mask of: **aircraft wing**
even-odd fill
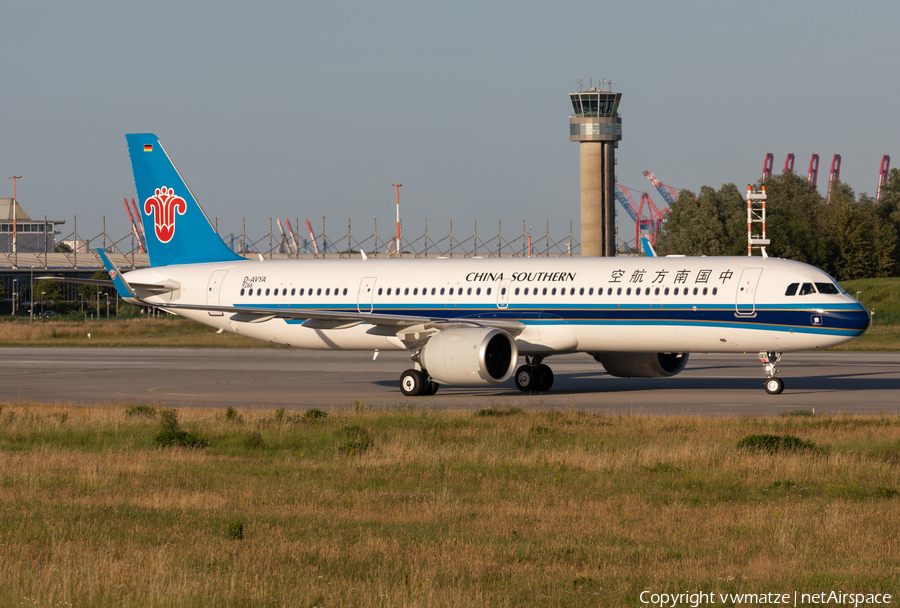
[[[93,279],[53,276],[41,276],[34,279],[41,280],[53,281],[65,283],[93,285],[112,289],[116,287],[116,283],[111,280]],[[128,285],[141,289],[149,291],[158,291],[162,292],[176,290],[179,285],[172,283],[147,283],[129,282]],[[122,297],[130,297],[128,294]]]
[[[462,327],[494,327],[505,330],[515,336],[524,331],[525,325],[516,320],[472,317],[457,319],[411,315],[398,315],[344,311],[332,311],[313,309],[299,309],[286,306],[282,307],[224,306],[165,303],[153,303],[142,301],[144,304],[161,308],[165,310],[192,310],[233,315],[232,320],[240,322],[258,323],[274,319],[306,320],[305,326],[318,329],[344,329],[364,323],[384,327],[392,335],[399,329],[421,325],[425,329],[444,330]]]

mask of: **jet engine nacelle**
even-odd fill
[[[611,353],[592,353],[595,360],[602,364],[609,375],[620,377],[640,378],[663,377],[670,377],[679,373],[684,369],[689,357],[689,353],[644,353],[615,352]]]
[[[518,352],[514,339],[507,333],[497,328],[462,328],[441,331],[429,339],[420,354],[420,363],[432,379],[442,384],[459,385],[479,385],[496,384],[504,382],[512,376],[516,365]]]

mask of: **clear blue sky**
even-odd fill
[[[159,136],[209,215],[218,217],[220,232],[239,231],[242,215],[254,233],[268,229],[268,216],[328,221],[330,235],[345,232],[348,217],[361,237],[375,216],[387,234],[394,217],[392,182],[400,182],[405,234],[420,233],[424,218],[438,232],[452,219],[461,231],[475,220],[489,232],[501,218],[512,236],[523,224],[560,226],[579,219],[578,145],[568,141],[569,100],[578,79],[613,79],[622,97],[623,139],[618,150],[618,183],[650,190],[642,171],[649,168],[675,188],[747,184],[759,178],[766,152],[773,152],[778,173],[788,152],[797,154],[796,169],[805,175],[811,152],[821,154],[819,188],[826,184],[832,154],[843,155],[842,178],[858,192],[874,194],[881,155],[892,154],[900,167],[897,59],[900,4],[893,2],[535,2],[224,2],[16,2],[3,7],[0,42],[3,88],[0,166],[5,183],[0,196],[12,196],[11,174],[22,173],[18,198],[31,215],[70,220],[77,213],[83,237],[105,214],[111,231],[127,230],[121,198],[135,193],[123,134],[148,130]],[[624,234],[632,233],[626,215],[618,211]]]

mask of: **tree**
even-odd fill
[[[828,241],[830,246],[832,267],[830,270],[838,280],[848,280],[860,278],[894,276],[898,269],[896,254],[898,243],[897,231],[893,224],[880,215],[874,200],[864,195],[858,202],[852,198],[852,191],[847,188],[836,189],[832,186],[832,202],[827,212]]]
[[[98,298],[98,294],[108,290],[105,287],[96,285],[80,285],[78,291],[86,301],[96,300]],[[109,274],[104,271],[97,271],[89,278],[97,280],[104,280],[109,281]]]
[[[57,243],[54,248],[55,253],[72,253],[72,247],[65,243]]]
[[[702,187],[696,199],[690,191],[682,190],[666,217],[656,248],[662,254],[701,255],[737,255],[746,250],[746,234],[745,205],[739,192],[733,184],[725,184],[717,191],[707,186]]]
[[[45,302],[59,302],[64,300],[64,292],[61,284],[57,281],[41,280],[36,283],[34,287],[34,295],[33,300],[39,299]]]
[[[828,269],[828,248],[825,238],[825,201],[816,190],[809,191],[807,180],[793,173],[783,173],[766,179],[767,209],[766,233],[771,242],[767,249],[768,254],[778,257],[804,262]]]

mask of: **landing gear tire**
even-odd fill
[[[533,390],[536,384],[536,366],[530,365],[522,365],[517,370],[515,374],[515,382],[517,389],[523,392],[529,392]]]
[[[432,379],[429,379],[424,389],[422,394],[430,396],[436,394],[438,390],[440,385]]]
[[[544,392],[549,391],[553,384],[554,380],[554,376],[552,370],[546,365],[542,364],[537,366],[539,380],[535,389],[539,392]]]
[[[772,377],[767,379],[765,383],[765,389],[768,394],[774,395],[781,394],[784,389],[784,383],[781,379],[776,377]]]
[[[421,371],[414,369],[408,369],[401,374],[399,385],[402,393],[406,396],[417,396],[423,394],[423,389],[426,387],[425,376]]]

